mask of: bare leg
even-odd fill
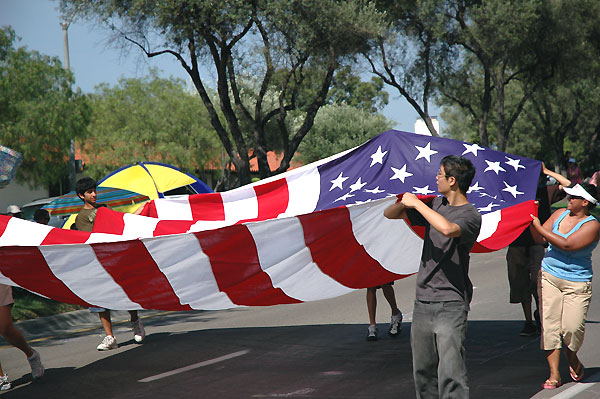
[[[366,297],[370,325],[375,325],[376,323],[376,312],[377,302],[376,293],[376,289],[377,288],[373,287],[371,288],[367,288],[367,292]]]
[[[8,343],[21,350],[27,357],[31,357],[33,355],[33,351],[25,339],[20,330],[15,327],[12,320],[12,316],[11,312],[12,308],[12,304],[8,305],[0,306],[0,335],[2,335]]]
[[[568,347],[564,347],[564,352],[567,358],[568,362],[570,366],[575,372],[575,374],[578,370],[578,367],[580,362],[577,356],[577,352],[575,352],[571,351]]]
[[[547,359],[550,370],[549,380],[561,382],[561,379],[559,371],[560,353],[560,349],[556,349],[547,351]]]
[[[396,315],[400,313],[400,311],[397,306],[394,290],[392,286],[390,285],[383,285],[382,288],[385,297],[389,304],[391,309],[392,315]]]
[[[100,320],[103,327],[106,335],[109,336],[113,336],[111,317],[110,310],[106,310],[103,312],[99,313]]]

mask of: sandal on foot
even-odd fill
[[[555,389],[561,386],[562,385],[560,381],[547,379],[543,385],[544,390],[545,389]]]
[[[582,380],[584,376],[584,368],[583,364],[579,361],[578,360],[578,365],[576,370],[575,370],[570,366],[569,365],[570,375],[573,380],[573,381],[578,382]]]

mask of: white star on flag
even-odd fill
[[[412,176],[413,174],[406,171],[406,164],[399,169],[392,167],[390,168],[393,170],[394,174],[390,179],[390,180],[399,179],[404,183],[405,182],[405,178],[408,177]]]
[[[475,182],[475,184],[471,186],[470,187],[467,193],[468,194],[472,192],[477,191],[484,190],[484,187],[479,186],[479,182]]]
[[[370,199],[368,199],[364,201],[356,201],[355,204],[358,205],[368,203],[373,201],[373,200],[369,198]]]
[[[368,189],[363,190],[368,193],[375,194],[377,194],[385,192],[385,190],[380,190],[378,185],[376,188],[370,190]]]
[[[340,201],[345,201],[349,198],[354,197],[354,194],[348,193],[344,195],[343,196],[336,199],[335,202]]]
[[[519,168],[521,168],[525,169],[525,166],[521,165],[520,164],[520,160],[518,159],[513,159],[509,157],[506,156],[505,158],[509,159],[508,160],[506,163],[511,166],[514,167],[515,171],[518,171]]]
[[[465,150],[461,155],[466,155],[464,154],[470,153],[474,154],[475,157],[477,157],[477,151],[479,151],[486,150],[482,147],[481,147],[477,144],[468,144],[464,143],[463,145],[464,145],[466,149]]]
[[[485,207],[479,208],[477,209],[481,212],[488,212],[492,211],[492,208],[500,206],[501,205],[492,204],[494,203],[490,203]]]
[[[524,194],[524,193],[517,190],[517,185],[511,186],[504,181],[502,182],[505,184],[506,188],[502,189],[502,191],[506,191],[513,195],[515,199],[518,196],[516,195],[520,195]]]
[[[371,155],[371,159],[372,159],[370,166],[371,167],[376,164],[379,163],[379,164],[383,164],[383,158],[387,153],[389,151],[382,152],[382,149],[380,145],[377,150],[374,154]]]
[[[506,172],[506,170],[500,166],[500,162],[499,161],[495,162],[491,162],[487,160],[484,161],[488,164],[488,167],[483,171],[486,172],[490,170],[494,171],[497,175],[498,175],[500,171]]]
[[[429,190],[429,185],[427,185],[423,187],[413,187],[415,195],[416,194],[428,195],[434,193],[434,191]]]
[[[368,183],[362,183],[360,176],[357,181],[352,185],[350,187],[350,192],[358,191]]]
[[[332,185],[329,191],[333,190],[335,188],[343,189],[342,184],[349,178],[347,177],[343,177],[343,172],[340,172],[339,176],[334,180],[331,180]]]
[[[415,161],[421,158],[426,158],[428,162],[431,162],[431,158],[430,160],[431,155],[438,153],[438,151],[433,150],[432,151],[430,147],[431,143],[426,143],[428,144],[424,147],[415,146],[419,151],[419,153],[415,159]]]

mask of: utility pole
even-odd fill
[[[68,29],[75,15],[74,12],[71,16],[65,17],[65,21],[60,23],[63,33],[64,55],[65,70],[70,71],[69,47],[68,44]],[[75,188],[76,175],[75,156],[75,149],[74,140],[70,139],[70,145],[68,166],[69,182],[69,186],[67,191],[73,191]]]

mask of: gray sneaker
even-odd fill
[[[32,372],[32,376],[33,380],[41,378],[44,374],[45,370],[43,365],[42,364],[41,359],[39,353],[35,350],[33,350],[33,354],[32,356],[27,358],[28,361],[30,365]]]
[[[401,325],[403,317],[402,313],[401,312],[396,315],[392,315],[390,324],[389,329],[389,335],[396,337],[401,331]]]
[[[105,336],[102,342],[97,346],[97,350],[102,351],[104,351],[118,348],[118,345],[116,339],[112,336],[108,335],[106,336]]]
[[[11,382],[8,380],[8,376],[6,375],[2,375],[4,376],[0,376],[0,391],[4,391],[8,390],[12,388]]]
[[[134,339],[137,343],[141,343],[144,340],[145,336],[145,330],[142,322],[140,318],[138,317],[139,318],[135,321],[131,322],[132,327],[134,334]]]

